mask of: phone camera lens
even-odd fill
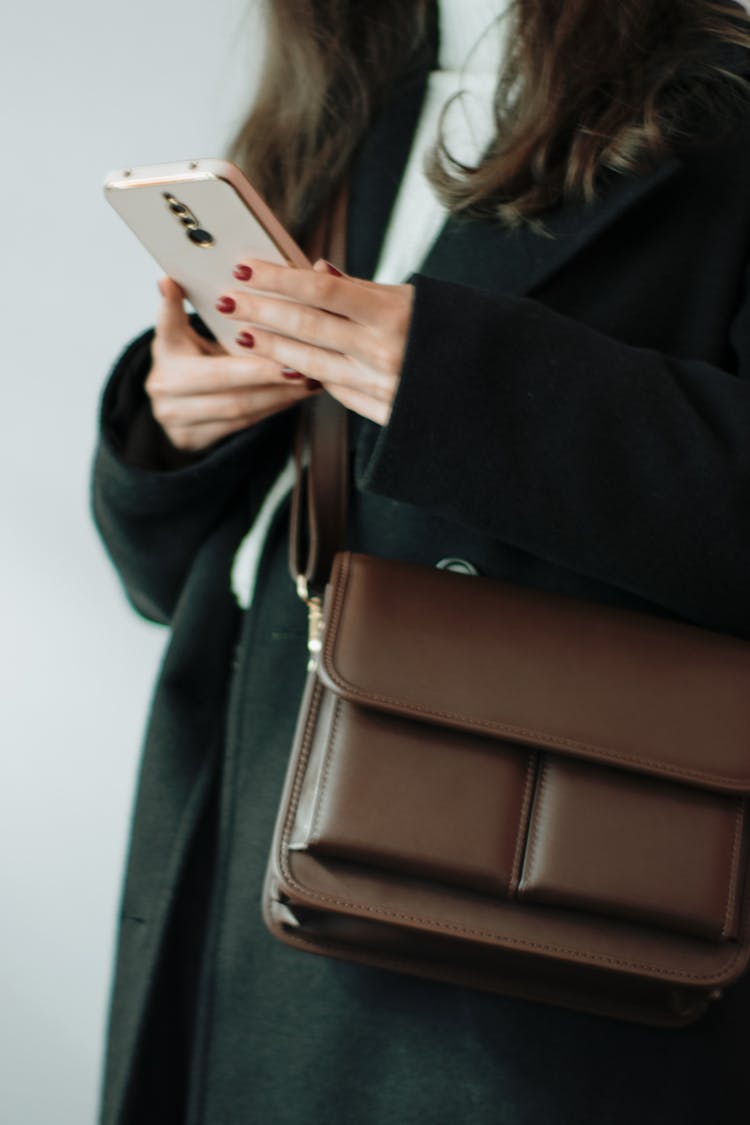
[[[188,236],[193,243],[201,247],[207,248],[213,246],[214,242],[213,236],[206,230],[199,228],[197,229],[191,229],[187,231]]]

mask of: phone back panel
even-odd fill
[[[281,264],[309,265],[307,259],[237,169],[222,161],[198,161],[179,165],[156,165],[110,175],[105,184],[105,196],[167,275],[179,283],[190,302],[228,352],[242,355],[244,350],[235,344],[238,325],[215,311],[216,298],[239,284],[233,277],[234,267],[245,258],[254,257]]]

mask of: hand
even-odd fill
[[[256,259],[239,263],[234,275],[241,284],[227,289],[217,304],[218,309],[238,322],[238,341],[243,339],[256,357],[295,369],[321,382],[326,391],[348,408],[382,425],[388,421],[399,382],[415,292],[412,285],[384,285],[343,276],[323,260],[316,263],[312,270],[273,265]]]
[[[294,372],[283,373],[280,364],[258,354],[237,357],[228,355],[220,345],[206,340],[192,329],[184,308],[182,290],[173,280],[164,279],[158,283],[163,297],[152,347],[152,367],[145,384],[154,416],[176,448],[186,451],[202,451],[222,438],[289,407],[320,387]]]

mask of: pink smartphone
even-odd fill
[[[167,275],[179,283],[193,307],[230,354],[246,354],[235,342],[236,326],[215,310],[216,298],[229,287],[236,286],[232,270],[244,257],[255,257],[279,264],[309,267],[310,262],[239,169],[231,163],[220,159],[206,159],[139,167],[110,173],[104,183],[105,196]]]

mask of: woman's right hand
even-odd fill
[[[175,447],[186,452],[202,451],[221,439],[283,410],[320,389],[320,385],[293,372],[283,373],[279,364],[249,353],[247,357],[230,355],[217,343],[204,339],[191,326],[184,308],[182,291],[174,280],[166,278],[158,283],[163,298],[152,345],[152,366],[145,383],[154,416]]]

